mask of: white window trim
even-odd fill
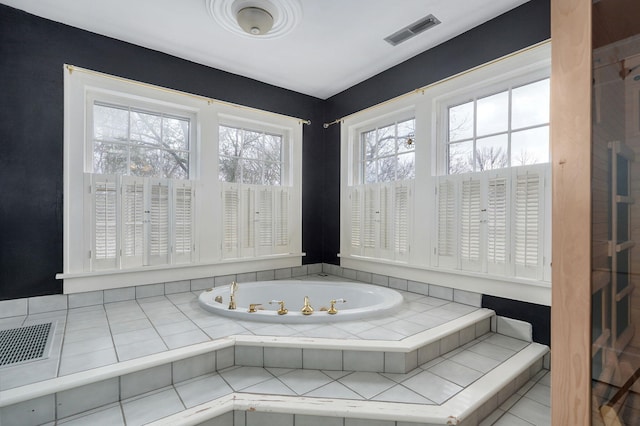
[[[64,281],[63,293],[70,293],[201,278],[270,269],[301,266],[302,262],[302,173],[302,132],[303,120],[218,101],[65,65],[63,69],[64,77],[64,174],[63,271],[55,276]],[[194,207],[196,222],[195,242],[196,253],[190,264],[172,264],[100,271],[90,271],[87,236],[91,221],[83,200],[88,194],[84,176],[90,155],[85,148],[89,130],[86,111],[95,99],[95,94],[101,99],[129,99],[138,103],[147,103],[154,109],[177,112],[181,115],[187,115],[196,122],[192,125],[190,171],[193,187],[197,194]],[[291,164],[288,172],[291,186],[290,246],[286,253],[238,259],[223,260],[221,247],[222,227],[220,205],[221,183],[218,179],[218,124],[230,120],[258,125],[288,134]]]
[[[341,265],[345,267],[438,285],[547,305],[551,303],[550,261],[551,257],[550,238],[550,188],[547,170],[544,200],[545,215],[544,240],[544,276],[540,279],[533,279],[438,267],[434,253],[437,237],[435,213],[436,199],[435,189],[438,175],[443,168],[442,144],[438,142],[442,129],[446,128],[441,111],[455,99],[462,100],[471,93],[494,93],[507,84],[523,83],[549,77],[551,42],[546,42],[533,47],[442,81],[344,118],[341,130],[341,241],[340,251]],[[355,184],[353,166],[358,159],[354,144],[358,142],[358,132],[369,125],[411,110],[416,118],[416,171],[414,201],[414,226],[411,243],[412,249],[407,262],[350,254],[350,215],[346,208],[349,204],[349,188]]]

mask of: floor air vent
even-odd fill
[[[383,39],[392,45],[395,46],[409,39],[422,32],[439,24],[440,22],[434,15],[429,15],[421,19],[400,30],[389,36]]]
[[[47,357],[53,330],[53,322],[5,330],[0,330],[0,366],[7,366],[40,359]]]

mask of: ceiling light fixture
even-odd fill
[[[217,23],[221,27],[235,34],[254,39],[273,39],[281,37],[291,32],[302,20],[302,9],[301,0],[206,0],[207,9],[210,15]]]
[[[240,26],[246,33],[257,36],[267,34],[273,26],[273,16],[266,10],[256,7],[246,7],[238,11],[237,16],[237,21]]]

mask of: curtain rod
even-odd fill
[[[347,119],[363,112],[376,109],[391,103],[397,102],[402,99],[419,93],[424,95],[425,91],[429,89],[445,83],[451,80],[462,76],[504,60],[508,59],[521,53],[526,52],[547,44],[551,43],[551,40],[549,39],[512,53],[493,60],[489,62],[482,64],[461,72],[430,84],[421,87],[374,105],[355,112],[329,122],[322,125],[325,129],[337,123],[342,123]]]
[[[299,118],[246,106],[225,101],[223,101],[174,89],[164,87],[116,76],[67,64],[64,65],[70,74],[77,71],[92,75],[96,75],[118,81],[141,86],[147,88],[151,88],[173,94],[176,94],[204,101],[210,105],[213,104],[218,104],[240,109],[249,110],[253,112],[258,112],[262,114],[295,120],[302,124],[310,125],[312,120]]]

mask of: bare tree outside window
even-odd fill
[[[130,176],[182,179],[189,179],[190,122],[189,118],[173,117],[165,114],[134,110],[130,108],[96,103],[93,108],[93,172],[101,174],[114,174]]]
[[[363,183],[390,182],[415,178],[415,118],[387,125],[361,133]]]

